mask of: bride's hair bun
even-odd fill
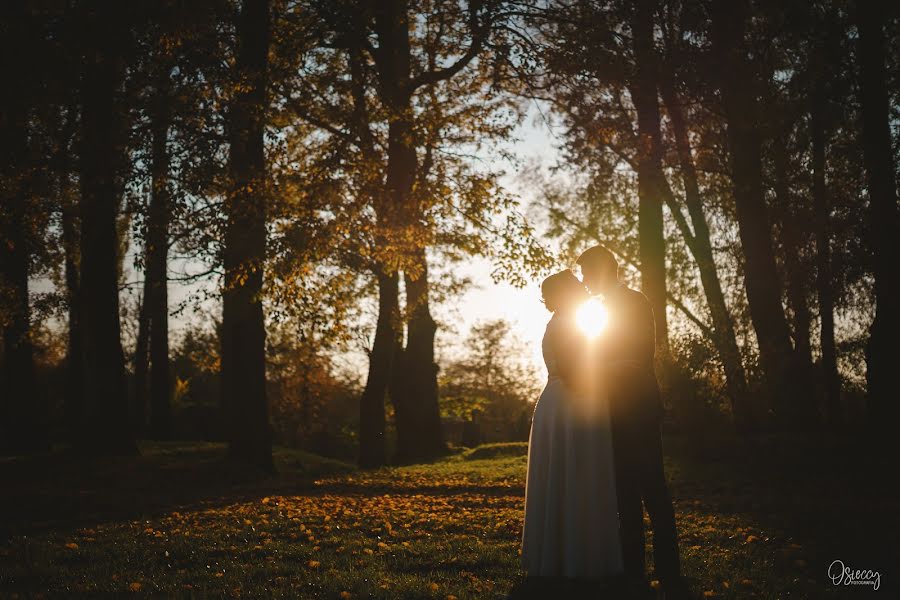
[[[542,299],[547,309],[553,312],[559,309],[561,305],[565,304],[567,300],[579,300],[587,295],[584,285],[578,279],[571,270],[567,268],[551,275],[544,279],[541,285]]]

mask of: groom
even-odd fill
[[[605,334],[607,351],[602,358],[610,383],[610,409],[624,567],[627,577],[646,582],[642,500],[650,517],[654,535],[654,555],[656,571],[668,598],[687,598],[687,589],[680,575],[679,557],[674,512],[664,475],[660,431],[662,408],[660,394],[654,371],[655,324],[650,304],[642,293],[628,288],[618,280],[618,264],[612,253],[604,246],[595,246],[585,251],[576,261],[582,271],[584,284],[592,294],[602,294],[605,298],[609,319]]]

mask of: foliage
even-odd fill
[[[473,325],[466,340],[460,357],[451,361],[442,369],[440,378],[441,392],[440,405],[443,416],[477,421],[486,439],[501,441],[520,439],[526,434],[533,406],[540,392],[538,375],[533,367],[523,361],[521,349],[524,343],[513,333],[509,323],[501,319]]]

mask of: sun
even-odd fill
[[[576,316],[576,322],[580,330],[586,335],[590,337],[598,336],[606,327],[608,319],[608,313],[605,306],[597,300],[592,298],[586,301],[577,309]]]

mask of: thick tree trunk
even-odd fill
[[[80,163],[81,200],[80,215],[81,292],[84,372],[84,408],[78,445],[84,450],[105,453],[135,453],[136,449],[129,424],[123,353],[120,338],[118,283],[118,259],[120,250],[116,222],[120,201],[116,168],[121,162],[122,149],[121,107],[117,106],[116,95],[123,76],[123,50],[128,41],[123,6],[110,0],[86,7],[82,31],[86,52],[82,85],[82,125]]]
[[[666,309],[666,286],[665,241],[663,226],[663,181],[660,118],[657,89],[657,63],[653,37],[655,0],[640,0],[634,4],[632,23],[633,42],[636,65],[636,76],[631,89],[632,98],[637,112],[639,143],[637,160],[639,208],[639,222],[638,226],[641,280],[641,286],[652,307],[656,324],[656,340],[657,360],[665,364],[668,356],[668,335]]]
[[[397,363],[395,392],[398,401],[394,404],[403,414],[402,422],[406,425],[402,430],[398,423],[398,462],[404,463],[430,459],[446,452],[438,403],[437,374],[438,368],[434,359],[434,341],[436,326],[428,307],[427,263],[424,248],[416,258],[422,269],[416,280],[405,272],[406,303],[408,314],[408,325],[406,347],[400,354]]]
[[[812,65],[817,77],[812,92],[810,111],[813,181],[812,189],[816,248],[816,282],[820,319],[821,368],[824,385],[824,411],[828,422],[834,426],[842,421],[840,396],[841,392],[841,382],[838,370],[834,325],[834,297],[830,242],[831,238],[830,207],[825,177],[826,162],[825,89],[821,65]]]
[[[379,308],[372,350],[369,355],[369,364],[366,384],[360,400],[360,432],[358,465],[364,468],[374,468],[386,464],[385,427],[385,395],[391,380],[393,361],[396,347],[399,343],[400,326],[398,277],[396,273],[388,274],[378,270]]]
[[[875,313],[866,350],[868,394],[868,418],[873,427],[886,432],[894,427],[900,414],[895,377],[896,345],[900,337],[900,272],[895,263],[900,253],[900,217],[898,211],[889,117],[889,104],[885,80],[885,43],[882,29],[883,11],[879,3],[860,0],[856,4],[859,37],[860,95],[862,122],[862,141],[869,193],[872,262],[874,279]]]
[[[801,258],[803,251],[809,239],[808,212],[790,192],[788,180],[788,158],[782,141],[776,136],[772,145],[774,164],[774,183],[775,197],[782,217],[781,228],[781,240],[784,251],[784,269],[787,282],[786,289],[788,303],[791,309],[792,327],[794,347],[792,368],[794,373],[794,397],[790,404],[783,406],[781,413],[789,424],[798,427],[807,427],[816,421],[812,391],[814,387],[811,342],[810,335],[812,320],[809,304],[809,296],[811,280]]]
[[[693,230],[693,235],[686,231],[686,236],[691,238],[688,246],[696,262],[712,320],[715,345],[724,369],[728,394],[730,399],[736,427],[741,430],[753,427],[754,421],[748,395],[746,376],[737,342],[732,318],[727,306],[715,262],[709,227],[703,208],[698,181],[682,107],[671,79],[663,77],[661,88],[663,100],[672,125],[685,193],[685,199]]]
[[[167,268],[168,232],[170,213],[170,203],[168,186],[170,161],[167,141],[170,123],[169,103],[171,99],[169,92],[169,69],[159,64],[152,119],[152,189],[147,230],[147,248],[146,276],[149,283],[145,300],[147,304],[150,324],[149,336],[150,380],[150,435],[156,439],[167,439],[170,435],[171,423],[168,324]]]
[[[237,22],[237,89],[228,117],[230,144],[229,167],[231,186],[226,199],[226,226],[223,255],[225,272],[223,296],[222,365],[223,406],[226,413],[229,458],[248,462],[266,470],[273,470],[265,371],[265,327],[262,303],[263,275],[266,247],[266,200],[267,188],[264,143],[268,49],[269,45],[269,5],[267,0],[244,0]]]
[[[66,387],[64,401],[64,426],[71,442],[76,439],[79,418],[83,410],[83,401],[82,338],[81,334],[79,268],[80,263],[79,248],[79,228],[77,206],[71,186],[68,162],[59,169],[59,188],[61,209],[62,236],[64,251],[64,273],[68,320],[67,329],[66,362]]]
[[[401,346],[401,327],[399,311],[399,301],[398,276],[396,272],[388,272],[382,263],[373,269],[378,284],[379,306],[373,347],[370,354],[366,385],[360,399],[359,449],[358,464],[364,468],[374,468],[384,465],[387,460],[385,433],[385,397],[390,385],[397,346]],[[377,156],[366,103],[366,87],[363,69],[364,59],[361,44],[351,48],[349,62],[354,102],[354,125],[362,148],[371,156]],[[389,227],[391,210],[381,192],[381,178],[374,178],[369,183],[368,195],[375,205],[378,213],[378,228],[380,232],[376,244],[380,246],[385,246],[384,234]],[[364,26],[357,21],[357,35],[363,36]],[[357,19],[362,22],[362,15],[356,15]]]
[[[397,412],[398,444],[398,458],[405,463],[430,458],[445,449],[438,409],[437,374],[433,350],[435,327],[430,314],[427,277],[426,240],[419,240],[416,248],[405,248],[404,279],[406,285],[408,326],[407,347],[400,355],[405,380],[391,396]],[[391,115],[388,131],[388,156],[386,191],[399,222],[393,225],[411,230],[417,227],[420,220],[420,208],[412,194],[418,167],[413,119],[408,6],[404,0],[379,4],[375,14],[376,31],[379,41],[378,62],[382,101]]]
[[[29,451],[41,448],[44,435],[41,425],[41,411],[38,405],[32,344],[30,337],[29,269],[31,241],[27,237],[29,230],[28,221],[29,192],[27,188],[28,168],[23,159],[28,156],[25,106],[19,106],[20,110],[9,110],[7,121],[0,132],[2,151],[3,210],[0,214],[0,298],[3,302],[2,317],[3,360],[1,384],[3,388],[2,425],[3,440],[0,444],[3,448],[17,452]],[[22,92],[15,89],[10,95]]]
[[[776,408],[783,409],[791,402],[791,362],[793,352],[788,324],[781,301],[781,291],[772,244],[772,233],[764,195],[757,96],[758,78],[744,53],[743,45],[747,3],[743,0],[737,4],[723,0],[716,0],[713,5],[712,39],[715,51],[720,60],[718,76],[727,128],[734,197],[740,237],[745,260],[744,276],[751,317],[759,347],[761,364]]]
[[[0,447],[18,452],[35,450],[44,446],[46,437],[42,421],[44,411],[37,395],[32,342],[30,337],[29,268],[32,243],[29,222],[32,173],[28,158],[28,111],[31,76],[26,58],[21,57],[10,61],[0,93],[0,201],[0,319],[3,343],[3,363],[0,367],[0,384],[2,388],[0,404]],[[30,25],[24,2],[16,1],[3,8],[3,17],[7,24],[0,50],[11,55],[29,54],[31,40]]]

